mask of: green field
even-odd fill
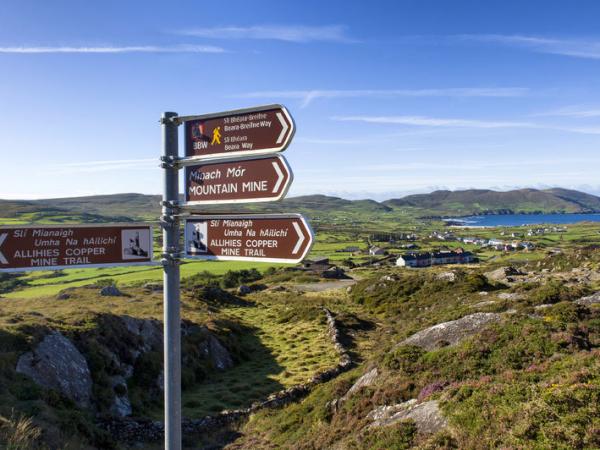
[[[68,269],[60,272],[58,276],[51,276],[55,273],[45,271],[31,272],[23,278],[31,285],[20,290],[3,295],[8,298],[33,298],[54,295],[66,288],[78,287],[93,284],[99,281],[109,279],[114,280],[117,285],[122,286],[141,284],[145,282],[155,282],[162,281],[162,267],[158,265],[153,267],[143,266],[138,266],[111,268],[79,269]],[[181,264],[181,277],[185,278],[207,270],[214,275],[221,275],[231,270],[238,270],[256,268],[263,271],[270,267],[279,265],[263,263],[231,261],[195,261]]]

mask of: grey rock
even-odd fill
[[[110,378],[111,385],[115,391],[115,397],[112,405],[110,409],[111,414],[118,417],[126,417],[132,415],[132,406],[128,394],[127,384],[125,378],[122,376],[117,375]]]
[[[127,417],[132,415],[132,406],[130,401],[127,395],[121,396],[116,395],[114,401],[110,409],[111,414],[118,417]]]
[[[479,302],[470,306],[472,308],[479,308],[493,305],[497,302],[493,300],[487,300],[489,301],[485,301]]]
[[[238,294],[240,295],[244,295],[249,294],[253,291],[252,290],[249,286],[245,285],[241,285],[238,289]]]
[[[18,360],[16,370],[17,372],[28,376],[37,384],[43,387],[56,390],[72,400],[80,407],[88,407],[90,404],[92,385],[91,375],[87,362],[83,356],[71,342],[59,332],[53,331],[45,337],[35,349],[22,355]]]
[[[123,293],[115,286],[106,286],[100,290],[100,295],[103,296],[112,296],[114,297],[123,296]]]
[[[110,377],[110,379],[111,387],[116,388],[114,387],[120,386],[124,387],[125,390],[127,390],[127,384],[126,380],[124,376],[117,375]]]
[[[391,406],[383,406],[371,411],[367,417],[374,421],[369,427],[380,427],[392,425],[402,420],[410,419],[414,420],[418,431],[424,434],[433,434],[447,427],[448,423],[446,419],[442,414],[437,401],[433,400],[421,403],[417,403],[416,398],[403,403]]]
[[[596,292],[590,296],[580,298],[573,303],[575,303],[579,305],[589,305],[596,304],[600,303],[600,292]]]
[[[456,276],[454,272],[442,272],[437,275],[436,278],[438,280],[453,282],[456,280]]]
[[[274,292],[286,292],[290,290],[286,287],[282,285],[276,285],[267,289],[267,291]]]
[[[489,323],[499,321],[502,315],[495,313],[474,313],[457,320],[441,323],[414,334],[400,343],[400,345],[414,345],[428,350],[432,350],[439,347],[440,344],[455,345],[465,338],[477,333],[486,327]]]
[[[394,275],[385,275],[380,278],[380,281],[387,281],[391,282],[399,280],[398,279],[398,277]]]
[[[512,300],[510,301],[517,300],[518,300],[522,297],[517,293],[510,293],[504,292],[499,294],[498,293],[498,298],[502,300]]]
[[[502,267],[490,272],[484,274],[488,280],[493,281],[507,281],[509,277],[521,275],[525,275],[527,274],[513,267],[509,266],[507,267]]]
[[[345,400],[355,393],[361,388],[371,386],[376,380],[379,374],[378,369],[375,367],[360,377],[350,388],[342,398],[342,400]]]
[[[201,350],[211,361],[214,367],[219,370],[225,370],[230,368],[234,365],[232,357],[228,351],[212,333],[208,332],[206,341],[203,343],[203,347]]]
[[[148,290],[152,292],[162,292],[163,290],[163,285],[159,283],[147,283],[142,287],[146,290]]]
[[[135,335],[140,337],[142,341],[142,352],[160,349],[162,347],[163,337],[163,331],[161,322],[153,319],[141,319],[128,316],[122,316],[120,317],[128,331]]]

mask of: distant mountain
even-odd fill
[[[122,194],[22,201],[0,200],[0,217],[22,217],[26,215],[34,221],[38,221],[49,217],[65,215],[89,216],[89,221],[124,220],[124,218],[139,220],[155,220],[159,217],[161,196],[128,193]],[[369,214],[393,211],[391,207],[372,200],[359,200],[353,201],[340,198],[322,195],[311,195],[287,198],[280,202],[260,203],[233,206],[229,205],[212,205],[201,208],[203,212],[227,212],[231,211],[250,212],[292,212],[304,213],[312,217],[334,212],[344,213]]]
[[[456,216],[476,214],[497,214],[519,212],[529,213],[538,212],[546,213],[553,212],[566,213],[589,212],[600,212],[600,197],[573,190],[554,188],[545,190],[523,189],[504,192],[476,189],[457,191],[440,190],[427,194],[410,195],[402,198],[379,202],[372,200],[350,200],[324,195],[312,195],[287,198],[280,202],[254,203],[233,206],[227,205],[202,207],[203,212],[292,212],[302,213],[312,217],[335,214],[341,217],[352,215],[375,215],[401,210],[415,216]],[[122,194],[24,201],[0,200],[0,217],[37,221],[53,218],[60,221],[62,217],[89,222],[124,220],[156,220],[160,214],[160,195]]]
[[[156,217],[160,210],[160,196],[137,194],[117,194],[113,195],[106,195],[36,200],[0,200],[0,217],[10,218],[28,216],[35,222],[46,218],[64,215],[69,216],[76,216],[86,221],[99,221],[116,220],[121,221],[135,219],[143,219],[151,217]]]
[[[503,192],[498,191],[473,189],[457,191],[440,190],[427,194],[410,195],[399,199],[388,200],[383,203],[394,208],[404,208],[417,209],[437,215],[459,215],[482,214],[552,212],[565,213],[600,212],[600,197],[577,191],[557,188],[543,190],[531,189],[522,189]]]

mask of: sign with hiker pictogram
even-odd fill
[[[223,156],[228,155],[232,156],[280,152],[287,148],[295,132],[295,125],[291,116],[285,107],[281,105],[269,105],[218,113],[195,116],[180,117],[179,121],[185,123],[185,157],[199,157],[216,155]]]

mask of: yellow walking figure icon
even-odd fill
[[[213,137],[211,143],[211,145],[217,144],[221,144],[221,136],[220,127],[215,127],[217,128],[213,129]]]

